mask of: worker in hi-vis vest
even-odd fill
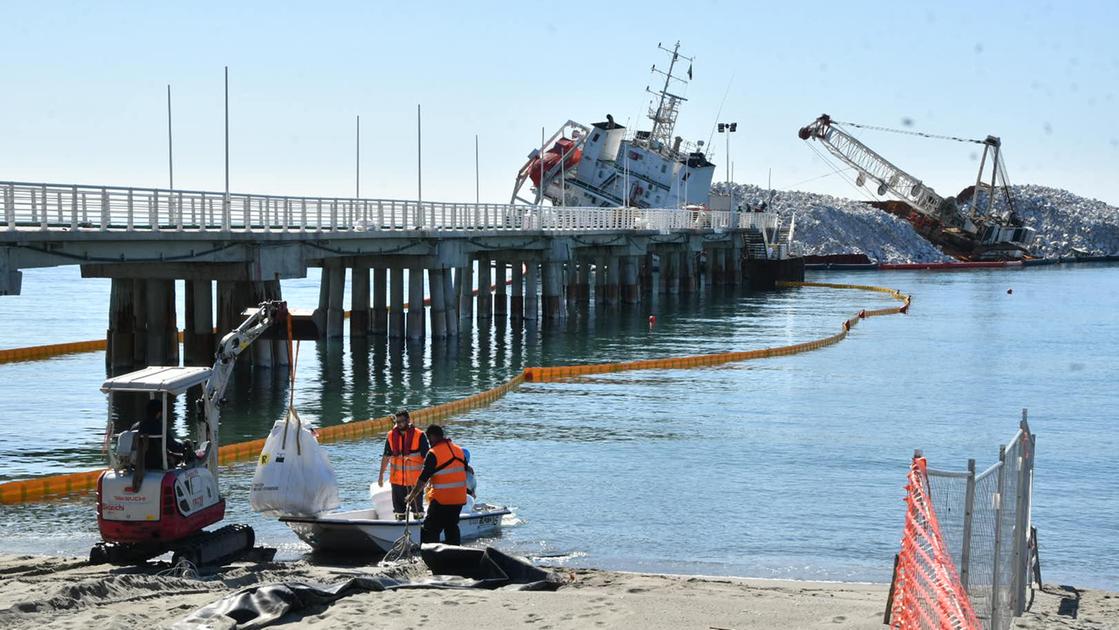
[[[411,493],[416,486],[422,470],[424,459],[429,451],[428,438],[418,429],[411,424],[410,416],[408,410],[400,410],[394,415],[395,427],[389,431],[383,452],[378,479],[378,485],[383,487],[385,468],[391,466],[390,479],[394,515],[397,520],[405,520],[407,510],[411,511],[417,520],[425,517],[422,499],[418,493]]]
[[[421,543],[438,543],[442,533],[445,544],[459,545],[461,541],[459,526],[460,513],[467,500],[467,467],[463,449],[445,437],[442,427],[432,424],[425,430],[432,446],[424,460],[423,468],[412,494],[418,496],[429,481],[431,485],[431,496],[426,517],[421,528]]]

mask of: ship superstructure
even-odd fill
[[[554,206],[666,208],[707,205],[715,166],[707,159],[702,142],[691,143],[674,134],[681,104],[687,100],[680,92],[691,78],[693,59],[680,54],[678,41],[672,49],[657,45],[671,57],[667,71],[653,67],[652,72],[663,79],[663,86],[656,90],[646,88],[652,96],[648,116],[652,123],[650,130],[629,130],[610,115],[605,120],[588,126],[569,120],[534,150],[518,173],[511,201],[540,205],[546,199]],[[683,62],[689,63],[686,75],[676,73]],[[523,191],[529,181],[529,191]]]

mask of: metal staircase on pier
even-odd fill
[[[751,227],[745,230],[743,234],[746,256],[749,259],[757,259],[764,260],[768,259],[768,248],[764,233],[758,228]]]

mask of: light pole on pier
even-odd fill
[[[355,198],[360,198],[360,115],[356,115],[356,127],[355,138],[356,146],[355,169]]]
[[[731,205],[730,210],[734,211],[734,199],[733,188],[731,184],[731,165],[729,155],[729,150],[730,134],[736,132],[737,122],[724,123],[720,122],[717,125],[717,131],[720,133],[726,133],[726,177],[728,192],[729,192]]]
[[[167,110],[168,132],[168,152],[169,174],[169,189],[173,189],[173,160],[172,137],[172,119],[171,96],[171,87],[169,83],[167,86]]]

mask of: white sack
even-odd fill
[[[285,419],[275,422],[259,457],[250,492],[250,502],[253,510],[271,516],[313,516],[340,506],[337,481],[325,451],[319,444],[307,426],[302,423],[294,409],[289,409]]]

